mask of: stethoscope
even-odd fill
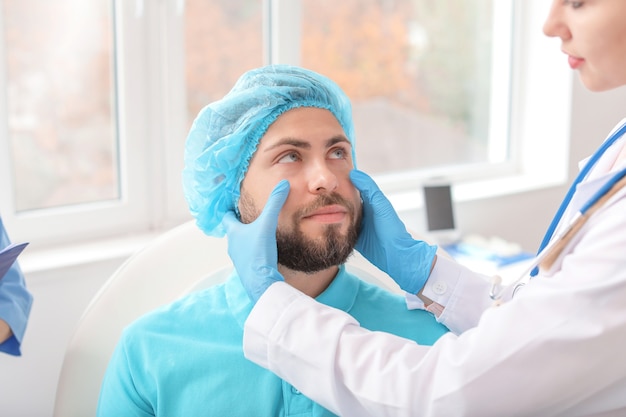
[[[523,280],[534,277],[538,274],[540,266],[550,265],[554,262],[565,246],[580,229],[590,216],[620,189],[626,185],[626,168],[619,170],[586,202],[572,218],[566,227],[555,236],[553,236],[558,225],[574,194],[579,183],[583,181],[598,161],[604,154],[620,137],[626,133],[626,123],[624,123],[610,135],[602,145],[589,159],[572,184],[546,232],[536,256],[533,261],[516,280],[508,285],[514,285],[513,296],[524,284]],[[501,278],[497,275],[492,282],[492,286],[489,296],[499,306],[504,290],[501,284]]]

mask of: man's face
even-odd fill
[[[280,214],[277,229],[278,263],[293,270],[312,273],[343,263],[351,253],[357,240],[362,210],[359,193],[348,178],[353,166],[351,146],[340,124],[330,111],[316,108],[296,108],[282,114],[269,128],[260,141],[241,186],[241,196],[239,204],[242,221],[247,224],[257,218],[275,185],[284,178],[290,182],[290,193]]]

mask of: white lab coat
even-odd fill
[[[246,322],[243,352],[253,361],[271,370],[295,386],[306,395],[342,416],[534,416],[626,416],[626,188],[622,190],[591,218],[566,248],[549,271],[543,271],[511,299],[509,290],[504,305],[492,308],[488,293],[492,285],[485,278],[449,261],[440,258],[425,288],[426,295],[446,307],[438,319],[452,330],[431,347],[422,346],[393,335],[366,331],[349,315],[320,304],[284,283],[273,284],[258,302]],[[570,207],[579,205],[606,180],[607,171],[624,143],[623,137],[603,157],[584,183],[580,184]],[[564,221],[571,216],[572,210],[567,210]]]

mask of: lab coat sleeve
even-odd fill
[[[581,237],[562,259],[559,270],[550,276],[538,275],[511,300],[501,306],[487,309],[480,317],[476,326],[458,335],[447,333],[430,348],[389,334],[366,331],[346,314],[320,304],[282,283],[272,285],[256,304],[245,325],[244,350],[247,357],[282,377],[312,399],[342,416],[540,416],[626,415],[626,361],[619,359],[626,348],[626,233],[626,198],[596,214],[580,232]]]
[[[26,328],[32,305],[32,296],[27,289],[22,271],[16,261],[0,280],[0,318],[8,324],[13,334],[10,338],[0,344],[0,352],[4,352],[16,356],[21,354],[20,348]],[[0,217],[0,247],[3,248],[9,245],[10,241]]]

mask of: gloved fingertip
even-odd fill
[[[369,176],[361,171],[355,170],[350,171],[350,178],[353,184],[357,189],[361,195],[361,199],[364,205],[364,209],[366,212],[370,210],[369,204],[373,196],[376,192],[377,186]]]
[[[363,172],[355,169],[350,172],[350,178],[355,187],[362,193],[370,194],[378,190],[378,186],[370,176]]]
[[[355,181],[361,183],[367,176],[365,173],[357,169],[352,169],[349,174],[351,180],[354,184]]]
[[[286,180],[281,180],[274,188],[266,204],[266,209],[276,209],[280,210],[284,204],[289,194],[290,188],[290,183]]]
[[[284,179],[283,179],[275,186],[272,192],[272,195],[278,195],[284,193],[288,193],[290,189],[290,184],[288,180]]]

